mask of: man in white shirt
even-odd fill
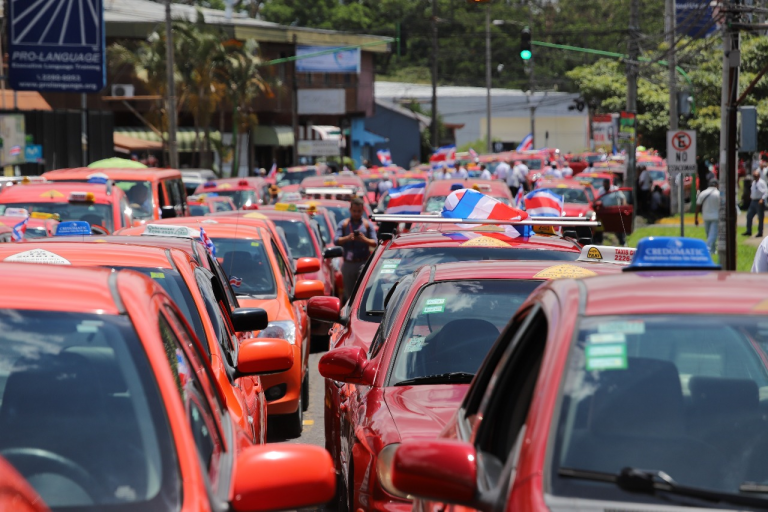
[[[747,220],[746,232],[741,235],[746,236],[751,236],[752,232],[752,222],[755,215],[758,215],[758,230],[756,237],[763,237],[763,229],[765,202],[768,197],[768,187],[761,177],[760,170],[753,171],[753,180],[750,191],[750,203],[747,212]]]
[[[554,161],[550,162],[550,166],[546,172],[545,170],[545,175],[558,179],[562,179],[563,175],[562,171],[558,168],[558,163]]]
[[[601,188],[597,189],[597,196],[598,198],[610,192],[618,190],[618,187],[611,184],[611,180],[607,179],[603,179],[603,184]]]
[[[462,179],[466,179],[469,175],[467,169],[462,165],[464,164],[460,165],[456,173],[457,177]]]
[[[516,196],[521,184],[520,181],[520,175],[516,166],[508,170],[506,178],[506,183],[509,188],[512,195],[514,197]]]
[[[452,179],[452,174],[445,164],[446,163],[442,163],[434,172],[433,170],[432,177],[433,181],[448,179]]]
[[[564,178],[572,178],[573,176],[573,169],[569,166],[570,165],[566,162],[562,168],[561,171],[563,175]]]
[[[717,178],[710,180],[708,188],[698,194],[696,210],[694,219],[695,225],[699,226],[699,214],[701,211],[704,222],[704,227],[707,238],[707,243],[711,253],[714,254],[716,250],[718,231],[720,201],[719,184]]]
[[[506,182],[508,174],[510,173],[511,169],[510,165],[505,161],[501,161],[497,166],[494,172],[497,179]]]
[[[483,163],[480,166],[481,172],[479,178],[481,179],[488,180],[492,179],[492,176],[490,172]]]
[[[389,190],[393,187],[393,183],[390,178],[388,173],[383,173],[383,180],[378,183],[377,190],[378,191],[377,198],[382,196]]]
[[[650,198],[652,189],[653,180],[651,175],[644,166],[637,169],[640,171],[638,179],[639,200],[640,211],[637,213],[646,213],[649,209]]]

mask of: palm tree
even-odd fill
[[[225,45],[224,61],[218,71],[218,78],[224,86],[225,93],[232,107],[232,143],[233,153],[232,174],[236,173],[239,168],[240,138],[241,129],[249,129],[255,125],[257,121],[256,117],[251,108],[254,101],[261,93],[271,94],[269,87],[260,73],[260,59],[257,54],[258,46],[255,40],[249,40],[242,44],[229,44]]]

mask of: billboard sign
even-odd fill
[[[707,37],[717,31],[721,27],[715,18],[719,16],[719,10],[718,3],[710,0],[681,0],[675,3],[676,19],[676,30],[678,34],[685,35],[695,38]]]
[[[299,156],[339,156],[340,152],[340,147],[339,140],[299,140],[297,143],[297,151]]]
[[[611,114],[604,115],[594,115],[592,123],[592,135],[595,152],[601,149],[610,154],[613,150],[614,144],[614,122]]]
[[[346,113],[346,93],[345,89],[301,89],[297,91],[298,107],[298,113],[301,115],[311,115],[315,114],[320,115],[342,115]]]
[[[334,47],[320,46],[301,46],[297,46],[296,54],[299,58],[296,62],[296,68],[297,72],[316,73],[360,73],[361,53],[360,48],[343,50],[333,52]],[[302,58],[300,57],[321,52],[329,52],[325,54],[311,57]]]
[[[11,0],[9,8],[9,78],[11,89],[18,90],[85,93],[96,93],[103,89],[106,83],[104,14],[103,0]]]

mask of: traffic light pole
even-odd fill
[[[629,41],[629,58],[626,64],[627,78],[627,99],[626,103],[627,111],[631,113],[637,113],[637,91],[638,69],[639,45],[638,37],[639,33],[639,0],[631,0],[630,4]],[[625,186],[632,187],[633,193],[634,205],[632,219],[632,228],[634,229],[637,210],[639,205],[636,169],[636,140],[629,143],[627,159],[627,182]]]

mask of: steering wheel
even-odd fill
[[[106,489],[87,471],[80,465],[70,459],[44,449],[28,447],[20,447],[18,448],[11,448],[0,451],[0,455],[4,456],[27,480],[30,476],[45,473],[52,473],[60,475],[74,482],[84,490],[95,503],[102,503],[108,495]]]

